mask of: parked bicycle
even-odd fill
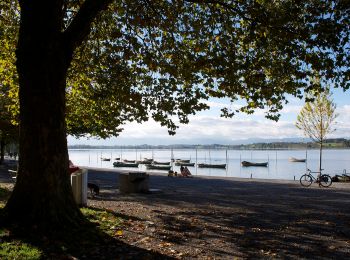
[[[309,169],[307,169],[307,173],[301,176],[300,180],[300,184],[305,187],[308,187],[314,182],[321,184],[319,185],[325,187],[329,187],[332,183],[332,178],[327,174],[322,174],[322,170],[324,169],[321,169],[321,172],[316,171],[312,171]],[[316,179],[312,174],[312,173],[317,174],[318,177]]]

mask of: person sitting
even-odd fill
[[[180,171],[181,175],[184,170],[184,166],[182,164],[180,167]]]
[[[168,177],[177,177],[178,175],[178,174],[175,170],[175,172],[171,170],[169,170],[168,175]]]
[[[183,177],[193,177],[191,173],[187,167],[180,166],[182,167],[181,174]]]
[[[80,169],[77,165],[76,167],[70,159],[69,161],[69,173],[71,174],[76,171]]]

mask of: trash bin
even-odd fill
[[[119,191],[122,193],[145,193],[149,192],[149,175],[144,172],[130,172],[128,173],[120,173],[119,178]]]
[[[75,200],[78,205],[82,206],[86,206],[87,204],[87,187],[88,171],[85,169],[79,169],[71,174],[71,182],[73,194]]]

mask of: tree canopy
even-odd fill
[[[286,93],[301,98],[304,90],[308,92],[317,88],[314,79],[316,73],[326,82],[345,89],[349,89],[349,6],[346,1],[326,1],[320,0],[298,1],[265,1],[215,0],[197,1],[193,0],[151,1],[146,0],[102,1],[106,7],[102,12],[90,1],[68,1],[63,1],[62,33],[67,37],[78,29],[91,31],[82,44],[78,44],[68,73],[66,90],[67,106],[66,120],[68,133],[78,136],[88,134],[105,138],[120,133],[123,124],[129,121],[142,122],[152,118],[168,128],[170,133],[174,133],[178,123],[188,123],[188,115],[207,108],[206,100],[211,97],[227,98],[233,102],[239,99],[246,100],[246,105],[237,110],[227,107],[222,109],[223,116],[232,116],[238,112],[252,113],[255,108],[265,108],[267,118],[278,120],[278,112],[287,101]],[[1,78],[15,80],[9,84],[2,82],[1,88],[8,86],[7,96],[12,101],[7,106],[14,114],[18,113],[17,87],[14,67],[15,47],[19,22],[18,8],[15,1],[3,0],[1,12]],[[91,28],[82,27],[84,18],[94,17]]]

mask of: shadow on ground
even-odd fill
[[[41,259],[174,259],[151,250],[147,250],[127,244],[106,233],[101,231],[98,226],[88,223],[83,225],[78,229],[63,230],[59,232],[52,233],[48,230],[44,232],[39,231],[34,227],[20,228],[15,225],[9,225],[5,223],[1,223],[0,227],[1,241],[2,245],[10,246],[10,251],[21,251],[21,247],[27,247],[27,245],[40,251],[41,253]],[[4,255],[3,247],[0,256],[4,259],[11,259],[14,254],[20,259],[28,259],[28,255],[19,253],[18,256],[12,252],[12,255]],[[0,219],[2,220],[5,213],[3,209],[0,209]],[[27,249],[24,251],[31,251]]]
[[[39,231],[35,226],[28,226],[24,228],[14,224],[10,224],[6,217],[6,213],[3,207],[11,193],[8,188],[0,187],[0,259],[37,259],[37,257],[27,254],[32,254],[31,249],[34,253],[37,250],[41,252],[41,259],[174,259],[158,252],[141,248],[125,243],[116,237],[112,236],[101,230],[97,223],[91,223],[86,221],[82,226],[76,229],[63,230],[54,233],[50,230]],[[13,184],[5,168],[0,170],[0,178],[2,185],[8,186],[8,184]],[[116,217],[138,220],[136,218],[121,214],[115,214]],[[98,212],[101,209],[93,209]]]
[[[345,259],[350,257],[350,188],[330,188],[326,189],[315,186],[310,188],[302,188],[297,184],[248,181],[200,178],[196,177],[192,179],[176,178],[170,178],[162,176],[151,176],[151,188],[159,188],[164,191],[160,193],[137,195],[124,195],[116,194],[102,199],[123,203],[134,203],[147,207],[161,227],[154,232],[153,237],[160,237],[179,246],[198,248],[202,253],[199,257],[209,255],[220,257],[238,256],[236,257],[310,258],[327,259],[331,258]],[[90,180],[100,184],[103,189],[110,192],[118,187],[118,173],[104,173],[91,171],[89,175]]]

